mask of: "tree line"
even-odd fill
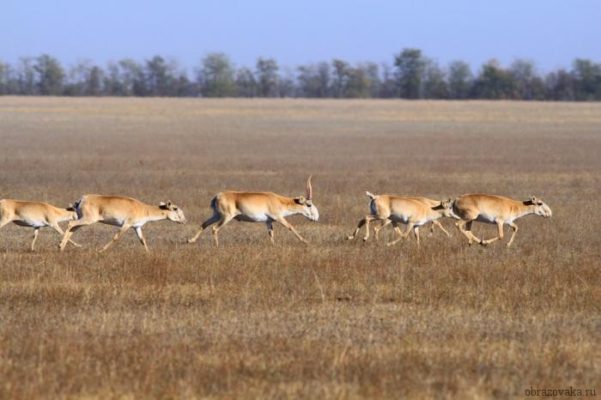
[[[170,61],[158,55],[142,62],[131,59],[109,62],[104,68],[90,61],[82,61],[66,70],[56,58],[46,54],[35,57],[23,57],[14,65],[0,61],[0,95],[103,96],[231,97],[367,98],[444,99],[505,99],[526,100],[601,101],[601,64],[588,59],[574,59],[570,69],[560,69],[544,74],[538,72],[534,62],[518,58],[506,68],[495,60],[487,61],[476,73],[464,61],[454,61],[445,66],[424,55],[420,49],[406,48],[394,56],[393,62],[380,64],[369,62],[352,64],[340,59],[299,66],[295,68],[282,68],[274,58],[258,58],[254,67],[237,67],[225,53],[208,53],[191,75],[174,61]]]

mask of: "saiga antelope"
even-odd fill
[[[60,245],[61,252],[74,232],[84,226],[98,222],[121,227],[120,229],[110,242],[105,245],[100,251],[105,251],[129,229],[133,228],[145,250],[149,251],[141,229],[147,222],[164,220],[168,220],[179,223],[185,223],[186,219],[181,208],[169,202],[162,202],[157,206],[153,206],[132,198],[119,196],[107,196],[90,194],[82,196],[75,206],[79,219],[70,222]]]
[[[60,222],[74,220],[78,218],[74,208],[71,206],[67,208],[61,208],[42,202],[34,202],[5,199],[0,200],[0,201],[0,229],[11,222],[19,226],[30,227],[34,228],[34,233],[33,240],[31,244],[31,251],[35,251],[35,245],[40,228],[45,227],[51,227],[61,235],[65,234],[59,225]],[[77,243],[70,241],[74,246],[81,247]]]
[[[429,222],[436,224],[450,237],[448,233],[437,220],[442,217],[451,217],[451,200],[437,201],[421,197],[406,197],[390,195],[375,195],[366,191],[366,195],[371,199],[370,204],[370,214],[359,221],[358,225],[353,234],[347,237],[348,241],[354,239],[363,225],[365,225],[366,233],[363,239],[365,242],[369,237],[369,225],[370,221],[377,220],[385,221],[376,232],[392,222],[399,237],[399,238],[386,244],[390,246],[407,237],[412,229],[415,234],[418,246],[420,245],[419,227],[424,225]],[[398,226],[398,223],[402,223],[407,224],[407,229],[404,234]]]
[[[308,243],[285,218],[291,215],[300,214],[313,221],[318,221],[319,213],[313,202],[313,193],[310,176],[306,183],[306,197],[300,196],[292,198],[269,192],[254,192],[226,191],[218,193],[211,201],[211,207],[213,211],[213,215],[203,223],[196,235],[189,239],[187,243],[194,243],[205,229],[216,223],[212,230],[215,245],[218,246],[218,233],[221,228],[233,219],[238,221],[251,222],[265,222],[271,242],[274,245],[273,222],[278,222],[295,234],[298,239],[304,243]]]
[[[506,247],[510,247],[518,230],[518,226],[513,222],[524,215],[535,214],[546,218],[552,216],[552,212],[548,205],[541,200],[533,196],[529,200],[523,201],[514,200],[506,197],[500,196],[481,194],[469,194],[458,197],[453,203],[453,213],[461,219],[456,224],[459,229],[467,238],[470,246],[473,240],[482,245],[487,245],[497,240],[500,240],[504,238],[503,228],[504,223],[508,225],[513,229],[512,235]],[[496,224],[498,228],[498,236],[487,240],[483,240],[476,237],[471,231],[473,221]]]
[[[374,226],[374,235],[377,242],[379,235],[379,231],[381,230],[390,224],[392,224],[395,231],[400,234],[399,222],[389,218],[389,219],[384,220],[380,226]],[[437,227],[448,237],[452,237],[449,233],[438,220],[431,220],[430,236],[434,234],[435,227]],[[431,199],[424,197],[408,197],[419,200],[427,204],[431,207],[436,207],[440,205],[441,201]]]

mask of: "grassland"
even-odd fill
[[[105,254],[95,253],[112,235],[116,228],[98,225],[80,230],[73,237],[85,247],[57,253],[58,234],[45,230],[39,236],[36,254],[28,252],[32,231],[12,225],[0,230],[0,399],[62,398],[460,398],[521,398],[529,388],[593,388],[601,396],[601,210],[601,104],[495,102],[120,99],[0,98],[0,103],[0,197],[42,200],[65,206],[85,193],[123,194],[154,203],[168,199],[184,208],[189,224],[154,223],[144,229],[151,251],[148,255],[131,232]],[[392,248],[373,242],[348,242],[344,238],[367,211],[365,192],[415,194],[439,198],[471,192],[492,192],[522,199],[533,194],[545,200],[555,212],[553,218],[524,217],[513,246],[468,247],[450,221],[442,221],[454,237],[423,235],[419,252],[413,238]],[[207,233],[194,245],[184,244],[210,212],[208,204],[213,194],[224,189],[269,190],[289,195],[302,194],[305,178],[314,173],[315,202],[322,217],[318,224],[299,217],[288,218],[312,244],[305,246],[282,227],[275,227],[276,246],[270,246],[265,225],[233,223],[222,230],[218,250]],[[476,235],[493,236],[495,228],[476,224]]]

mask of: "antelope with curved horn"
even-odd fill
[[[179,223],[186,223],[186,219],[181,208],[169,202],[162,202],[157,206],[153,206],[132,198],[119,196],[109,196],[89,194],[82,196],[75,206],[79,219],[70,222],[60,245],[61,252],[74,232],[84,226],[98,222],[120,227],[118,233],[100,251],[105,251],[125,233],[128,229],[133,228],[145,250],[149,251],[141,229],[147,222],[163,220],[168,220]]]
[[[369,222],[375,220],[380,220],[384,222],[378,231],[391,222],[400,238],[386,244],[390,246],[407,237],[412,229],[415,234],[418,246],[420,246],[419,228],[429,222],[435,223],[450,237],[448,233],[437,220],[442,217],[452,217],[451,208],[451,200],[437,201],[421,197],[406,197],[390,195],[375,195],[367,191],[366,194],[371,199],[370,204],[370,209],[371,213],[359,221],[358,225],[353,234],[347,237],[348,241],[354,239],[363,225],[366,227],[366,233],[363,239],[365,242],[369,237]],[[398,226],[398,223],[402,223],[407,224],[407,229],[404,234]]]
[[[504,238],[503,227],[506,223],[513,229],[512,235],[506,247],[511,247],[519,227],[513,222],[517,219],[526,215],[535,214],[547,218],[552,216],[552,211],[549,206],[532,195],[527,201],[520,201],[501,196],[482,194],[469,194],[458,197],[453,203],[453,212],[460,220],[456,224],[460,231],[467,237],[469,246],[474,240],[483,246]],[[498,236],[487,240],[483,240],[476,237],[471,231],[472,224],[475,220],[481,222],[492,224],[496,224],[498,228]]]
[[[248,222],[262,222],[266,224],[271,243],[274,244],[273,222],[278,222],[295,234],[298,239],[304,243],[308,243],[285,218],[291,215],[300,214],[313,221],[318,221],[319,215],[317,208],[313,203],[313,193],[310,175],[306,184],[306,197],[302,196],[291,198],[271,192],[256,192],[226,191],[218,193],[211,201],[211,207],[214,213],[210,218],[203,222],[199,231],[193,237],[189,239],[187,243],[194,243],[205,229],[214,224],[212,231],[215,244],[218,247],[218,233],[221,228],[232,220]]]
[[[34,228],[34,236],[31,245],[31,251],[35,251],[35,245],[40,228],[47,227],[51,227],[62,236],[64,233],[59,224],[60,222],[73,220],[77,219],[77,214],[72,206],[65,208],[61,208],[42,202],[35,202],[6,199],[0,200],[0,229],[11,222],[19,226],[30,227]],[[78,248],[80,245],[72,241],[68,241]]]

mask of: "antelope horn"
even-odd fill
[[[311,181],[312,175],[310,175],[307,181],[306,186],[306,196],[308,200],[310,200],[312,199],[313,189],[312,191]]]

